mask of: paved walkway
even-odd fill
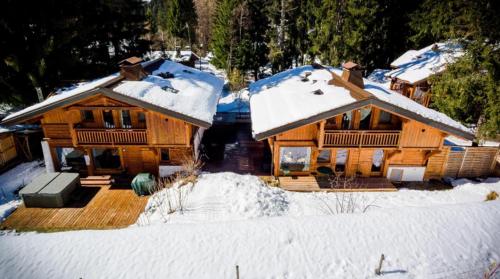
[[[203,170],[211,172],[218,172],[229,171],[242,174],[269,175],[271,168],[271,157],[269,148],[266,141],[255,141],[252,137],[250,124],[218,124],[213,126],[205,132],[203,139],[204,153],[204,165]]]

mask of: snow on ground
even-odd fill
[[[31,162],[23,163],[8,171],[0,175],[0,221],[7,217],[20,203],[20,199],[17,195],[18,190],[31,182],[37,176],[45,172],[45,168],[42,161],[33,161]]]
[[[96,231],[79,231],[43,234],[31,233],[4,233],[0,238],[0,273],[6,278],[235,278],[235,266],[239,264],[240,278],[481,278],[490,262],[500,259],[500,201],[472,202],[473,198],[468,198],[469,204],[436,205],[429,207],[405,207],[374,210],[361,214],[316,215],[308,216],[285,216],[283,191],[276,189],[263,190],[251,176],[241,176],[237,181],[229,182],[229,174],[206,175],[198,186],[205,195],[211,195],[209,183],[217,183],[222,189],[217,194],[234,195],[234,199],[240,203],[233,212],[254,212],[244,217],[254,216],[258,212],[265,214],[260,218],[236,221],[158,224],[149,226],[138,226],[120,230]],[[374,270],[382,253],[387,257],[382,269],[383,276],[375,276]],[[214,205],[209,203],[214,201],[206,201],[205,209]],[[463,191],[467,184],[455,190]]]
[[[182,187],[182,193],[185,197],[185,209],[183,213],[177,212],[164,217],[166,211],[164,205],[158,203],[156,198],[151,198],[145,212],[139,219],[138,224],[143,225],[160,223],[165,221],[169,223],[191,223],[211,221],[229,221],[278,216],[298,217],[329,214],[331,208],[335,210],[336,198],[347,198],[351,194],[359,204],[358,213],[368,206],[367,211],[382,211],[389,209],[408,207],[428,207],[446,205],[482,202],[490,191],[500,192],[500,178],[491,178],[479,184],[463,179],[455,181],[455,188],[451,190],[433,191],[402,189],[396,192],[365,192],[339,195],[334,193],[314,192],[307,193],[291,192],[275,187],[269,187],[256,176],[230,173],[215,173],[213,174],[203,174],[194,187]],[[166,194],[174,198],[178,192],[177,188],[170,188],[155,195],[163,196],[159,200],[166,201]],[[177,199],[173,198],[173,204]]]
[[[255,176],[229,173],[201,174],[194,188],[191,184],[181,187],[185,203],[184,214],[176,213],[163,219],[158,212],[158,200],[166,201],[166,189],[151,198],[145,214],[140,219],[140,224],[122,230],[79,231],[52,233],[24,233],[4,232],[0,237],[0,274],[5,278],[235,278],[235,266],[239,264],[240,278],[481,278],[492,261],[500,261],[500,201],[484,201],[486,195],[492,190],[500,192],[500,179],[488,179],[479,184],[465,179],[455,181],[454,189],[444,191],[402,190],[398,192],[338,194],[334,193],[294,193],[266,185]],[[373,205],[366,213],[330,214],[325,205],[334,203],[338,195],[354,195],[358,201],[365,201]],[[382,253],[386,256],[380,276],[376,276],[374,272]],[[171,197],[176,197],[176,188],[171,188]]]
[[[444,144],[450,146],[463,146],[467,147],[468,146],[472,146],[473,142],[469,140],[462,139],[454,136],[446,136]],[[500,146],[500,142],[491,140],[480,140],[478,144],[479,146],[490,147],[498,147]]]
[[[250,112],[249,100],[250,98],[248,90],[245,89],[238,92],[232,92],[227,90],[223,90],[222,96],[219,101],[217,108],[217,112],[235,112],[246,113]]]

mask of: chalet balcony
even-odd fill
[[[399,143],[401,131],[395,130],[325,130],[323,147],[397,147]]]
[[[147,129],[101,129],[79,128],[75,129],[77,144],[98,144],[121,145],[136,145],[147,144],[148,142]]]

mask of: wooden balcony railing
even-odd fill
[[[324,141],[323,146],[328,147],[352,147],[356,146],[375,147],[391,147],[398,146],[400,137],[400,131],[365,130],[358,131],[354,130],[325,130]]]
[[[121,144],[125,145],[140,144],[147,144],[147,129],[98,129],[76,128],[75,131],[78,144]]]

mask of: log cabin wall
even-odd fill
[[[57,155],[61,148],[74,148],[79,150],[89,158],[90,164],[83,172],[88,175],[126,172],[130,174],[136,174],[140,172],[149,172],[157,175],[159,165],[180,165],[185,158],[193,155],[192,138],[193,132],[197,127],[184,121],[141,108],[132,106],[106,97],[96,96],[66,107],[52,110],[44,114],[40,119],[45,137],[49,144],[56,168],[62,167]],[[119,154],[121,163],[120,168],[111,170],[96,169],[92,150],[97,149],[112,148]],[[122,111],[127,111],[130,123],[124,124]],[[104,113],[112,114],[112,123],[106,123]],[[162,149],[164,155],[162,161]]]
[[[277,176],[285,174],[280,169],[280,149],[284,147],[302,146],[310,148],[311,152],[309,171],[298,171],[290,172],[289,175],[301,175],[316,174],[318,166],[326,166],[334,170],[337,166],[337,153],[342,154],[347,153],[347,158],[345,164],[345,169],[341,173],[350,176],[357,175],[365,177],[376,176],[387,176],[388,166],[427,166],[425,175],[426,179],[442,177],[446,153],[441,151],[446,134],[439,130],[419,122],[390,113],[371,105],[371,118],[368,130],[360,131],[361,111],[355,110],[351,112],[353,122],[350,130],[342,130],[342,115],[338,115],[322,121],[286,131],[268,139],[273,156],[273,174]],[[324,140],[325,134],[335,132],[346,134],[354,134],[365,131],[363,135],[359,137],[352,136],[346,138],[357,140],[355,146],[343,145],[336,146],[328,145]],[[377,146],[377,140],[371,147],[372,140],[359,140],[363,136],[378,136],[397,132],[400,136],[393,146]],[[374,154],[377,152],[382,155],[382,166],[378,168],[374,167]],[[319,155],[323,152],[323,156],[329,153],[329,160],[319,160]],[[384,112],[385,116],[381,117]]]

